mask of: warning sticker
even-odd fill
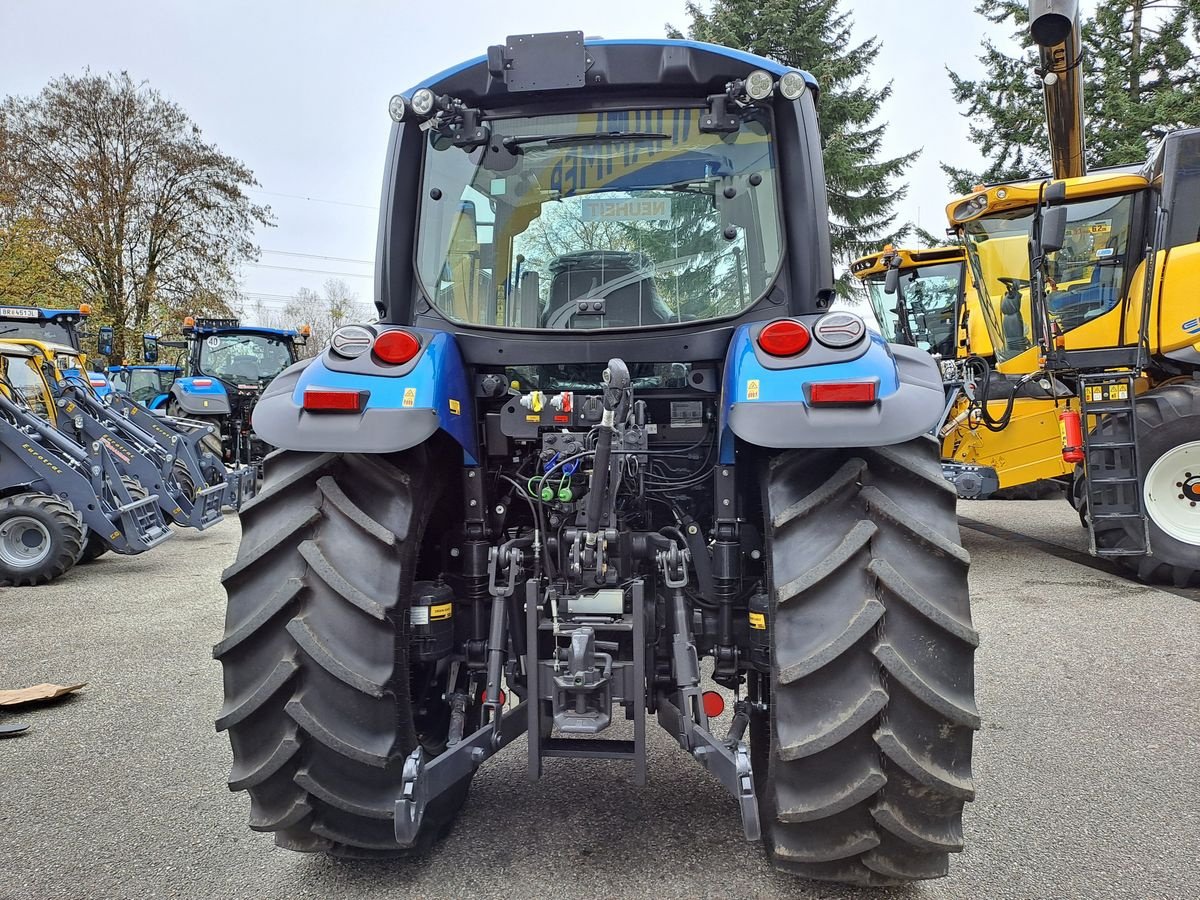
[[[412,387],[408,387],[404,389],[402,401],[402,406],[406,408],[410,408],[415,406],[416,394],[416,388]]]
[[[758,630],[767,630],[765,613],[751,611],[748,615],[749,624],[751,629]]]
[[[449,619],[452,615],[452,604],[448,603],[429,606],[429,617],[430,621],[437,621]]]
[[[448,404],[450,413],[457,416],[461,414],[461,402],[455,399],[449,399]]]
[[[751,379],[747,381],[746,390],[746,400],[756,400],[759,398],[760,386],[760,381],[757,379]]]

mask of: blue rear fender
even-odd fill
[[[845,351],[831,351],[816,344],[792,361],[768,358],[754,347],[753,334],[762,326],[751,324],[737,329],[726,360],[721,407],[721,464],[733,464],[735,437],[754,445],[772,448],[827,448],[884,446],[904,442],[925,433],[937,424],[944,409],[945,395],[938,365],[926,351],[889,343],[870,330],[858,345]],[[854,405],[812,405],[808,399],[814,383],[875,383],[875,403]]]
[[[218,379],[202,376],[178,377],[171,386],[170,395],[177,403],[185,415],[200,415],[213,416],[228,415],[231,410],[229,398],[224,387]]]
[[[400,366],[382,364],[369,353],[352,360],[343,360],[327,350],[319,357],[297,363],[273,379],[252,413],[253,430],[262,440],[278,448],[317,452],[391,453],[410,448],[429,439],[440,430],[446,432],[461,445],[468,465],[479,459],[471,385],[454,335],[444,332],[405,327],[422,342],[417,358]],[[358,413],[304,411],[303,395],[308,388],[366,392],[366,406]]]

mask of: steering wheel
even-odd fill
[[[1007,291],[1014,294],[1019,292],[1020,289],[1030,287],[1031,283],[1030,279],[1025,279],[1014,277],[999,277],[996,280],[1006,287]]]

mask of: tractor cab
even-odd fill
[[[182,373],[182,368],[174,365],[161,364],[123,364],[108,367],[105,372],[113,390],[129,395],[136,401],[153,410],[164,408],[170,394],[171,386]]]
[[[851,272],[864,283],[875,318],[888,341],[915,346],[947,359],[955,357],[965,266],[965,255],[959,247],[919,250],[895,249],[888,247],[884,251],[861,258],[851,265]],[[889,283],[888,272],[897,270],[894,284]]]
[[[55,425],[57,418],[57,408],[54,401],[53,391],[44,371],[45,358],[37,347],[25,343],[0,340],[0,388],[9,399]]]

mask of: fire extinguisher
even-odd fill
[[[1076,409],[1066,408],[1059,412],[1060,433],[1062,441],[1062,457],[1065,462],[1074,464],[1084,462],[1083,439],[1080,413]]]

